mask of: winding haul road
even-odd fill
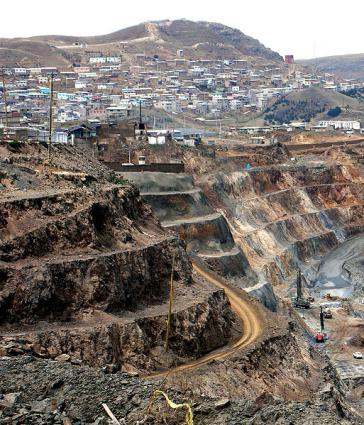
[[[193,268],[196,273],[214,285],[225,290],[226,295],[230,302],[232,309],[240,319],[242,323],[243,331],[239,339],[231,343],[200,358],[160,373],[156,373],[148,376],[148,378],[163,378],[169,375],[189,371],[200,367],[214,360],[221,360],[243,348],[248,346],[254,342],[262,335],[263,329],[263,319],[261,313],[253,303],[249,302],[248,298],[241,295],[241,292],[227,285],[223,280],[203,269],[193,261]]]

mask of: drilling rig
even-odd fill
[[[305,298],[304,298],[302,290],[302,277],[300,269],[297,274],[296,285],[297,290],[296,297],[294,300],[294,306],[297,308],[302,308],[309,309],[310,307],[310,301]]]
[[[319,331],[316,335],[316,342],[321,343],[325,342],[324,324],[324,313],[322,305],[320,308],[320,333]]]

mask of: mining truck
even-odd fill
[[[331,319],[333,317],[332,312],[329,308],[325,308],[323,311],[324,318]]]
[[[309,300],[303,297],[302,288],[302,282],[301,271],[298,271],[296,284],[297,290],[297,294],[295,299],[294,300],[294,307],[298,308],[302,308],[309,309],[311,305]]]

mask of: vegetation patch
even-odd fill
[[[327,108],[327,103],[319,99],[296,100],[290,100],[286,98],[282,98],[275,102],[272,107],[267,109],[264,118],[268,123],[279,124],[288,123],[294,121],[301,121],[308,122],[318,114],[324,112]]]
[[[330,118],[334,118],[340,115],[342,111],[342,109],[338,106],[335,107],[330,109],[327,113],[327,114]]]

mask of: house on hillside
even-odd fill
[[[98,124],[84,123],[66,129],[69,141],[76,142],[79,140],[89,140],[94,138],[97,137],[97,129],[99,126]]]

